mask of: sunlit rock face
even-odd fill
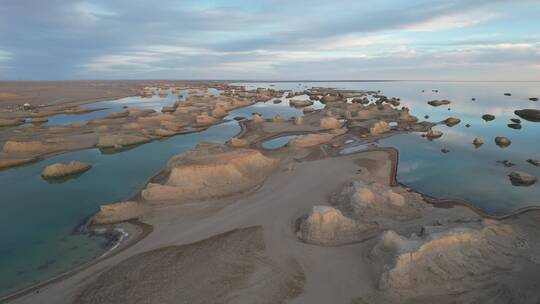
[[[337,129],[341,128],[341,123],[334,117],[329,116],[321,118],[320,123],[320,128],[324,130],[333,129]]]
[[[344,134],[345,130],[337,129],[329,132],[323,133],[319,133],[309,134],[297,137],[289,141],[289,146],[294,147],[310,147],[322,144],[331,141],[337,137]]]
[[[149,183],[142,193],[142,197],[148,201],[162,201],[166,200],[177,202],[195,201],[215,197],[220,197],[240,193],[251,189],[261,183],[279,164],[279,160],[264,156],[259,151],[250,149],[233,149],[220,145],[199,145],[195,150],[177,155],[170,160],[165,173],[165,177],[162,183]]]
[[[81,173],[89,170],[92,166],[89,164],[77,161],[72,161],[67,164],[57,163],[48,166],[43,170],[42,175],[45,178],[59,178],[68,176]]]
[[[377,220],[377,218],[394,219],[408,219],[420,217],[426,205],[418,194],[407,192],[400,188],[395,188],[384,185],[380,183],[368,183],[360,181],[355,181],[343,189],[340,194],[335,197],[336,202],[346,208],[351,209],[354,215],[358,219],[362,219]]]
[[[523,262],[528,263],[526,256],[520,251],[527,243],[526,239],[520,238],[512,226],[496,221],[486,219],[480,222],[473,222],[463,225],[452,227],[443,225],[429,226],[424,226],[418,234],[413,234],[409,237],[400,235],[393,231],[386,231],[372,250],[370,255],[375,263],[382,263],[381,272],[378,283],[378,288],[392,297],[407,300],[418,298],[432,298],[452,294],[459,294],[464,295],[474,292],[478,297],[483,295],[477,289],[498,287],[502,290],[509,287],[508,283],[514,280],[519,281],[520,274],[509,281],[503,278],[513,272],[522,272]],[[509,300],[516,296],[511,293],[504,295]]]
[[[147,210],[146,206],[136,202],[130,201],[126,201],[124,202],[119,202],[111,204],[105,205],[100,206],[100,211],[93,217],[92,222],[95,225],[112,224],[138,218]]]
[[[373,223],[364,223],[358,222],[353,219],[346,217],[337,209],[330,206],[314,206],[308,217],[301,222],[299,232],[298,232],[300,239],[308,243],[328,246],[332,246],[346,244],[356,242],[364,239],[378,227]]]
[[[371,135],[378,135],[390,131],[390,126],[384,121],[379,121],[375,123],[374,123],[372,127],[369,130]]]
[[[10,154],[27,154],[48,153],[60,150],[63,148],[64,144],[62,143],[46,143],[39,141],[16,141],[10,140],[6,141],[3,147],[3,152]]]

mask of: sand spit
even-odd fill
[[[230,231],[198,242],[186,245],[164,247],[134,256],[111,268],[87,286],[76,299],[77,303],[193,303],[283,303],[301,292],[303,284],[303,274],[297,265],[292,264],[290,268],[285,269],[274,263],[265,255],[265,246],[262,227],[250,227]],[[206,265],[203,269],[199,265]]]

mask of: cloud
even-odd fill
[[[8,52],[1,49],[0,50],[0,62],[4,61],[8,61],[9,60],[12,58],[12,55]]]
[[[423,0],[402,1],[382,0],[370,3],[346,0],[339,3],[317,0],[308,1],[262,0],[257,2],[236,0],[222,1],[162,0],[159,5],[141,0],[70,0],[51,0],[42,6],[38,0],[4,0],[0,8],[0,40],[6,53],[10,56],[11,76],[18,78],[147,78],[151,77],[184,78],[329,78],[398,78],[441,77],[451,70],[453,78],[459,75],[482,77],[504,71],[512,64],[524,69],[518,77],[535,77],[538,47],[534,31],[537,16],[527,14],[540,6],[536,1],[482,0],[431,1]],[[515,25],[515,18],[526,24],[522,33],[502,31]],[[514,74],[502,73],[500,77],[514,77]]]
[[[480,11],[476,11],[474,12],[470,12],[444,15],[440,16],[413,24],[405,26],[404,29],[409,31],[430,32],[434,32],[443,30],[464,28],[468,27],[499,18],[501,14],[484,14]]]

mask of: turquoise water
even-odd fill
[[[125,152],[112,154],[102,154],[98,148],[63,154],[28,166],[0,171],[0,183],[3,189],[0,193],[0,278],[0,295],[43,280],[103,254],[106,250],[106,239],[73,233],[74,229],[97,211],[100,205],[128,199],[137,193],[151,177],[159,173],[173,155],[192,149],[197,143],[205,141],[222,143],[240,132],[240,126],[232,118],[246,113],[259,112],[266,118],[278,114],[284,117],[298,115],[299,110],[293,108],[266,103],[262,106],[258,104],[233,111],[227,117],[230,121],[210,128],[203,132],[177,136],[139,146]],[[77,160],[92,164],[93,168],[77,178],[58,184],[51,184],[41,178],[40,174],[48,164]]]
[[[427,114],[431,121],[439,121],[451,116],[462,118],[462,123],[452,128],[441,126],[436,127],[445,133],[443,137],[434,141],[428,141],[416,134],[397,136],[381,141],[379,145],[398,147],[400,151],[399,180],[423,192],[436,196],[461,198],[469,201],[489,212],[498,214],[529,205],[540,205],[540,183],[527,187],[512,187],[506,176],[511,170],[518,169],[540,177],[540,169],[525,162],[528,158],[540,158],[540,123],[523,121],[521,131],[506,127],[516,108],[540,108],[540,103],[529,101],[528,97],[540,97],[539,83],[467,83],[435,82],[358,82],[353,83],[277,83],[271,88],[300,90],[313,86],[336,87],[346,89],[378,90],[390,97],[398,97],[420,118]],[[77,226],[98,210],[99,205],[127,199],[139,191],[148,179],[160,171],[171,156],[193,148],[200,141],[224,142],[239,132],[238,123],[232,121],[211,128],[204,132],[179,136],[146,144],[118,154],[103,154],[96,149],[68,153],[23,167],[0,171],[0,272],[0,295],[48,278],[105,252],[104,239],[72,233]],[[40,178],[40,174],[44,167],[51,163],[77,160],[91,163],[94,167],[79,177],[60,184],[50,184]],[[268,118],[278,114],[285,118],[302,115],[302,109],[293,109],[285,99],[281,104],[261,103],[231,112],[228,119],[238,116],[250,117],[252,112],[259,112]],[[494,136],[507,136],[513,141],[512,145],[502,150],[493,143]],[[52,123],[80,123],[92,118],[83,115],[73,115]],[[427,104],[428,99],[452,99],[450,107],[433,108]],[[484,138],[485,144],[477,150],[472,144],[473,137]],[[487,113],[496,115],[495,121],[485,123],[480,117]],[[508,169],[495,161],[506,159],[517,165]],[[121,102],[114,101],[115,112],[122,108]],[[451,153],[441,154],[440,148],[448,148]],[[267,84],[252,84],[256,87],[271,87]],[[514,93],[511,97],[503,96],[504,91]],[[163,105],[159,100],[155,108],[160,110]],[[317,102],[314,107],[319,108],[324,106]],[[438,89],[439,93],[432,93],[431,89]],[[470,129],[464,126],[470,122]]]
[[[101,154],[98,148],[60,155],[32,165],[0,172],[0,182],[4,190],[0,192],[0,267],[0,290],[4,292],[51,276],[68,268],[73,264],[83,262],[103,253],[106,249],[100,247],[102,240],[92,240],[88,236],[72,234],[73,229],[98,210],[99,205],[127,199],[141,189],[149,178],[158,173],[172,156],[191,149],[200,141],[223,142],[240,131],[235,121],[210,128],[204,132],[175,137],[160,141],[156,141],[118,154]],[[92,164],[93,168],[79,177],[60,184],[50,184],[41,178],[40,174],[47,165],[58,162],[67,162],[71,160],[78,160]]]
[[[262,147],[266,149],[276,149],[280,148],[284,146],[292,139],[298,137],[297,135],[292,135],[288,136],[283,136],[268,140],[262,143]]]

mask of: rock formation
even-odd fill
[[[452,117],[448,118],[443,122],[448,126],[451,127],[460,123],[461,121],[460,119]]]
[[[297,137],[289,141],[288,145],[292,147],[300,147],[304,148],[319,145],[328,142],[341,135],[345,133],[345,131],[341,129],[337,129],[326,133],[317,133],[309,134]]]
[[[147,201],[169,201],[180,202],[194,201],[236,194],[249,190],[260,184],[279,164],[279,160],[264,156],[258,150],[244,149],[233,149],[220,145],[199,145],[195,150],[174,156],[168,163],[162,183],[150,182],[142,192],[142,197]]]
[[[308,99],[306,100],[297,100],[293,99],[289,101],[289,104],[294,107],[300,108],[301,107],[305,107],[313,105],[313,101]]]
[[[451,103],[451,101],[447,100],[431,100],[433,101],[428,101],[428,104],[432,106],[436,107],[444,105],[447,105]]]
[[[234,147],[244,147],[249,145],[249,143],[247,140],[238,138],[236,137],[231,137],[229,141],[229,145],[233,146]]]
[[[112,148],[112,147],[116,148],[145,143],[149,141],[150,139],[146,137],[134,135],[116,134],[109,134],[100,136],[98,140],[97,147],[102,148]]]
[[[17,126],[23,124],[24,124],[25,120],[20,118],[6,119],[1,119],[0,117],[0,127],[4,127]]]
[[[214,117],[210,116],[206,113],[202,113],[202,114],[197,116],[196,119],[196,124],[199,126],[209,126],[217,123],[219,120]]]
[[[335,117],[327,116],[320,119],[320,127],[322,130],[337,129],[341,128],[341,124]]]
[[[534,122],[540,122],[540,110],[534,109],[521,109],[523,110],[518,110],[514,111],[515,114],[523,119]]]
[[[124,202],[119,202],[111,204],[105,205],[100,206],[100,210],[92,219],[92,224],[99,225],[113,224],[139,218],[142,214],[143,215],[147,208],[141,204],[136,202],[130,201],[126,201]]]
[[[502,148],[507,147],[510,145],[511,145],[511,140],[505,137],[495,137],[494,142],[495,140],[496,145],[497,145]]]
[[[482,119],[486,121],[486,122],[489,121],[493,121],[495,118],[495,116],[490,114],[484,114],[482,117]]]
[[[360,241],[373,234],[377,229],[377,225],[373,223],[361,223],[346,217],[337,209],[329,206],[314,206],[307,218],[301,221],[298,234],[299,238],[307,243],[328,246],[334,246],[352,243]]]
[[[370,134],[373,135],[378,135],[390,131],[390,127],[389,124],[384,121],[381,120],[374,123],[372,127],[369,130]]]
[[[527,162],[535,166],[539,167],[540,165],[540,159],[528,159]]]
[[[476,137],[473,141],[473,145],[478,148],[479,147],[484,144],[483,140],[477,137],[477,139]]]
[[[400,235],[393,231],[387,231],[381,237],[379,242],[373,249],[371,255],[374,260],[382,261],[384,265],[378,284],[379,289],[391,298],[402,302],[417,301],[425,303],[419,299],[434,299],[450,294],[465,296],[475,290],[481,290],[485,288],[500,288],[501,285],[492,286],[498,281],[494,277],[499,277],[499,285],[505,281],[500,279],[514,270],[513,261],[515,253],[515,233],[510,226],[493,220],[485,220],[480,223],[472,223],[466,227],[424,226],[419,234],[408,238]]]
[[[58,151],[64,149],[63,144],[59,143],[46,143],[39,141],[18,141],[8,140],[3,147],[3,152],[10,154],[20,154],[18,153],[27,154],[41,154],[53,152]]]
[[[252,119],[254,123],[259,123],[264,122],[264,118],[262,117],[263,116],[257,113],[253,113],[253,117]]]
[[[443,134],[443,132],[438,130],[433,130],[431,129],[426,133],[426,137],[429,139],[435,139],[441,137]]]
[[[509,174],[509,178],[513,186],[529,186],[534,184],[537,182],[537,178],[525,172],[521,171],[514,171]]]
[[[43,171],[41,175],[45,178],[60,178],[81,173],[87,171],[93,166],[79,161],[72,161],[67,164],[58,163],[47,166]]]

